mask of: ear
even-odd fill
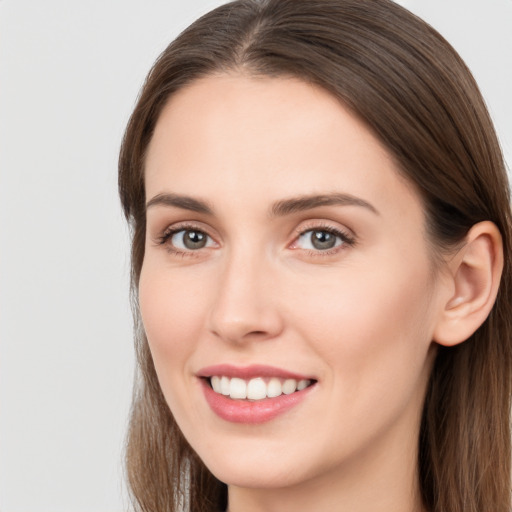
[[[447,287],[448,293],[435,328],[433,338],[435,342],[445,346],[453,346],[466,340],[481,326],[488,316],[494,304],[498,292],[499,284],[503,268],[503,247],[501,234],[495,224],[489,221],[485,221],[474,225],[467,234],[464,245],[447,264],[449,273]]]

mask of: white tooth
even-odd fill
[[[253,400],[260,400],[266,398],[267,394],[267,386],[262,378],[253,378],[248,382],[247,389],[247,398]]]
[[[271,398],[280,396],[282,393],[282,386],[280,380],[276,378],[271,378],[267,386],[267,397]]]
[[[297,381],[294,379],[287,379],[283,384],[282,389],[284,394],[289,395],[287,394],[291,394],[296,391],[297,387]]]
[[[221,391],[220,391],[222,395],[229,396],[230,394],[230,380],[227,376],[222,376],[220,381]]]
[[[247,398],[247,386],[246,382],[242,379],[238,378],[233,378],[230,380],[229,393],[230,398],[235,399],[243,399]]]
[[[221,380],[219,376],[212,376],[210,380],[211,380],[211,384],[213,389],[216,393],[221,393]]]
[[[297,385],[297,390],[300,391],[306,388],[309,384],[309,380],[302,379],[304,380],[300,380]]]

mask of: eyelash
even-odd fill
[[[305,249],[305,250],[309,256],[318,257],[322,257],[331,256],[348,247],[354,247],[357,241],[355,236],[344,230],[325,224],[320,224],[316,223],[316,224],[296,230],[296,236],[293,243],[295,244],[300,237],[310,232],[317,232],[328,233],[335,236],[341,240],[341,244],[331,249],[323,250],[319,250]]]
[[[204,229],[198,228],[198,226],[191,224],[183,224],[171,228],[167,228],[160,237],[157,238],[158,245],[165,245],[168,252],[174,255],[185,257],[191,257],[195,256],[195,250],[184,251],[177,249],[169,243],[170,239],[176,234],[182,231],[190,231],[199,232],[204,234],[208,237],[211,238],[205,231]]]
[[[297,230],[293,243],[295,243],[303,236],[309,232],[324,232],[333,235],[341,240],[341,244],[331,249],[323,250],[318,250],[304,249],[309,256],[318,257],[323,257],[332,255],[337,253],[344,248],[355,246],[357,241],[355,237],[347,232],[327,225],[316,224],[303,229]],[[211,238],[206,231],[192,224],[183,224],[165,230],[163,234],[156,240],[158,245],[167,245],[167,249],[169,253],[183,257],[193,257],[197,251],[193,250],[183,251],[175,248],[169,242],[174,235],[182,231],[193,231],[202,233]]]

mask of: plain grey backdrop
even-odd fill
[[[123,130],[149,66],[168,43],[196,17],[223,2],[216,0],[0,0],[0,512],[119,512],[129,509],[123,485],[122,449],[131,392],[133,367],[131,320],[128,298],[129,255],[127,230],[122,219],[116,188],[117,154]],[[477,78],[496,125],[510,167],[512,156],[512,0],[403,0],[399,2],[435,26],[459,51]]]

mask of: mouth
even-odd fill
[[[223,375],[214,375],[205,379],[215,393],[231,398],[231,399],[255,401],[279,397],[282,395],[290,395],[293,393],[299,392],[311,386],[316,381],[309,379],[280,378],[274,377],[256,377],[249,379],[244,379],[237,377],[231,377]]]
[[[222,419],[233,423],[260,424],[271,420],[302,403],[315,387],[318,381],[313,378],[266,366],[256,365],[248,367],[234,367],[230,365],[220,365],[202,369],[197,375],[201,383],[206,401],[214,413]]]

